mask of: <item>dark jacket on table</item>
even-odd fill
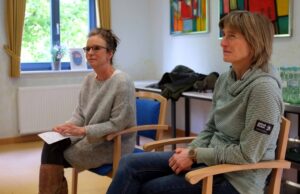
[[[199,92],[207,90],[212,90],[214,89],[214,85],[219,75],[218,73],[214,72],[213,72],[208,75],[197,73],[195,72],[191,69],[187,67],[182,65],[178,65],[170,72],[164,73],[161,79],[157,84],[153,84],[147,87],[158,88],[162,90],[161,94],[166,98],[168,99],[170,98],[174,100],[178,100],[182,92],[194,90],[195,91],[199,91]]]

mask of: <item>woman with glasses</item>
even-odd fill
[[[69,120],[62,124],[55,126],[52,130],[71,137],[49,145],[45,143],[42,151],[39,182],[39,194],[52,194],[57,193],[64,194],[68,193],[66,180],[64,176],[64,168],[69,167],[73,167],[80,170],[98,167],[103,164],[112,163],[113,141],[106,141],[104,137],[109,134],[136,125],[135,114],[135,89],[133,83],[127,74],[113,67],[113,59],[118,43],[118,37],[110,30],[98,28],[89,33],[86,47],[83,48],[86,54],[86,58],[94,71],[86,76],[82,85],[80,92],[77,106]],[[122,138],[122,154],[129,153],[133,151],[135,143],[135,134],[130,134]]]

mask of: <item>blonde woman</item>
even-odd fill
[[[178,148],[173,152],[154,152],[128,155],[123,157],[120,162],[119,168],[106,194],[114,194],[118,193],[127,194],[179,194],[184,193],[197,194],[201,192],[202,183],[192,185],[185,180],[185,173],[192,169],[219,164],[241,164],[254,163],[265,160],[273,160],[275,156],[276,143],[280,127],[280,122],[283,111],[283,103],[281,95],[281,80],[274,67],[268,63],[272,52],[272,44],[274,32],[271,22],[265,17],[259,14],[245,11],[238,11],[230,13],[221,19],[219,26],[223,33],[221,44],[223,51],[223,60],[231,64],[229,71],[224,73],[219,77],[215,86],[212,104],[212,110],[208,122],[195,140],[186,148]],[[213,194],[263,194],[267,177],[271,172],[265,169],[230,173],[213,177]]]

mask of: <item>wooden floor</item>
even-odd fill
[[[35,141],[31,142],[21,143],[14,140],[9,140],[5,145],[5,141],[0,142],[0,194],[38,194],[38,186],[39,170],[41,153],[43,142],[35,140],[40,138],[35,138],[29,137],[29,139],[33,139]],[[106,191],[112,179],[100,176],[88,171],[84,171],[79,174],[78,179],[78,194],[102,194],[106,193]],[[69,169],[65,169],[65,177],[67,178],[69,190],[69,193],[71,193],[71,168],[67,168]],[[140,140],[142,145],[143,144],[152,140],[142,137]],[[170,138],[170,133],[166,133],[163,138]],[[182,136],[179,133],[178,136]],[[170,147],[166,149],[172,149]],[[28,141],[27,139],[24,140]]]
[[[43,143],[40,140],[35,142],[25,143],[17,143],[4,145],[0,145],[0,194],[38,194],[38,179],[41,151]],[[78,194],[102,194],[106,193],[106,191],[111,181],[111,179],[107,177],[103,177],[95,174],[88,171],[84,171],[79,174],[78,190]],[[300,194],[300,189],[288,186],[287,187],[284,183],[281,194]],[[68,183],[71,183],[71,168],[65,170],[65,175],[68,181]],[[143,144],[149,140],[142,139]],[[71,193],[71,185],[69,184],[69,193]]]
[[[3,145],[0,146],[0,194],[38,194],[38,179],[40,160],[41,154],[42,142],[32,142],[30,143],[22,143]],[[78,194],[104,194],[106,191],[111,181],[111,179],[107,177],[102,177],[88,171],[84,171],[79,174],[79,179]],[[71,168],[65,170],[65,176],[70,184],[71,182]],[[72,185],[69,184],[69,192],[70,194],[70,186]]]

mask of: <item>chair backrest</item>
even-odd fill
[[[139,91],[135,93],[137,98],[136,103],[136,111],[137,125],[161,124],[165,124],[167,103],[167,99],[162,96],[159,94],[151,92]],[[152,139],[157,140],[162,138],[163,132],[154,130],[150,130],[148,131],[142,131],[138,132],[137,137],[137,145],[139,145],[139,136],[144,136]]]
[[[284,160],[285,158],[288,140],[288,138],[290,127],[290,121],[287,119],[283,117],[282,117],[281,121],[281,125],[279,134],[277,142],[276,156],[276,160]],[[282,173],[283,169],[278,169],[278,168],[272,170],[271,177],[268,187],[268,194],[278,193],[276,192],[280,190],[280,189]]]

